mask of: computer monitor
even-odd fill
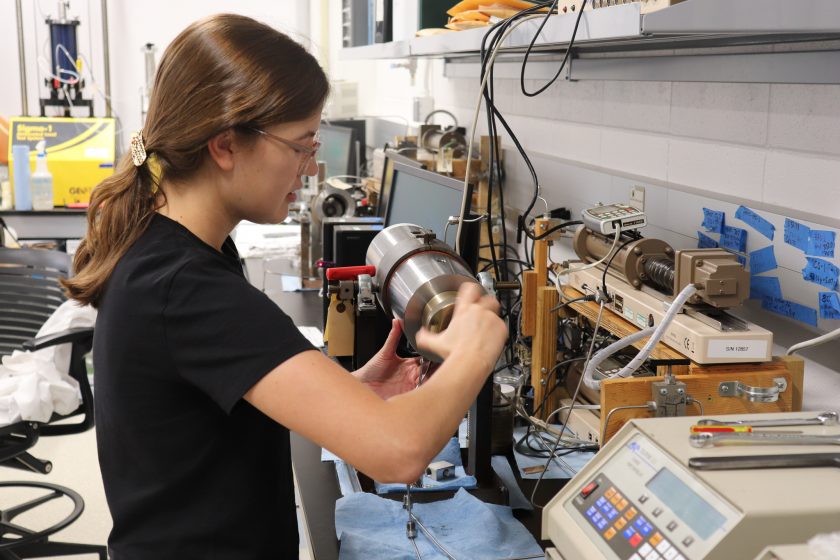
[[[427,169],[426,165],[423,163],[388,149],[385,152],[385,157],[380,185],[380,189],[376,214],[378,216],[384,217],[388,206],[388,202],[390,198],[390,192],[393,179],[393,164],[397,162],[422,169]]]
[[[366,127],[367,119],[325,119],[324,123],[334,126],[337,126],[354,129],[351,150],[351,168],[355,170],[353,174],[360,175],[366,168],[367,162]]]
[[[346,175],[356,175],[354,149],[353,145],[354,139],[354,132],[352,128],[338,126],[322,123],[320,127],[320,137],[321,145],[316,159],[326,162],[326,177]]]
[[[451,225],[446,232],[446,225],[449,217],[460,215],[464,189],[464,182],[440,174],[395,161],[393,165],[392,179],[390,183],[390,193],[385,218],[386,227],[394,224],[405,223],[412,223],[434,231],[439,239],[454,247],[456,237],[457,225]],[[467,214],[471,195],[471,189],[467,193]]]

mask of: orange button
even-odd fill
[[[651,538],[650,536],[649,542],[651,546],[655,547],[663,540],[663,536],[658,532],[656,532]]]
[[[610,540],[611,539],[615,536],[616,532],[615,528],[610,528],[605,531],[603,535],[606,540]]]
[[[610,502],[614,505],[618,504],[622,499],[622,496],[618,493],[616,493],[611,499],[610,497]]]
[[[616,506],[619,511],[620,511],[626,508],[628,504],[627,500],[626,499],[622,499]]]
[[[612,496],[616,494],[616,491],[614,487],[612,487],[606,491],[605,494],[605,498],[609,499],[613,497]]]
[[[630,507],[625,513],[624,515],[627,520],[631,520],[637,514],[637,510],[633,507]]]
[[[615,528],[618,530],[622,530],[627,523],[627,520],[624,519],[626,518],[620,517],[615,523]]]

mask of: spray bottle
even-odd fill
[[[35,171],[32,175],[30,185],[32,200],[32,206],[33,210],[52,210],[54,206],[53,201],[53,178],[47,167],[46,154],[46,142],[42,140],[37,143],[36,148],[37,154]]]

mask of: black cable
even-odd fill
[[[575,24],[571,37],[562,62],[553,78],[539,89],[533,92],[526,91],[525,84],[525,69],[531,52],[536,41],[543,29],[552,13],[556,8],[558,0],[555,0],[551,8],[535,33],[525,53],[521,69],[520,82],[521,90],[524,95],[528,97],[535,97],[550,87],[558,78],[566,65],[572,51],[579,25],[588,0],[583,0]]]
[[[585,357],[581,356],[579,357],[571,358],[557,363],[546,375],[545,380],[545,387],[548,388],[550,383],[551,376],[563,366],[566,366],[562,376],[564,379],[572,363],[585,359]],[[557,375],[554,375],[556,382],[546,393],[543,397],[538,407],[534,410],[533,415],[536,416],[542,409],[551,393],[560,385],[561,376]]]
[[[539,190],[539,181],[533,165],[518,139],[492,102],[492,95],[493,87],[492,82],[493,72],[491,67],[488,79],[489,88],[485,88],[484,95],[485,101],[488,101],[488,117],[496,118],[501,122],[523,159],[531,175],[534,186],[534,195],[528,207],[518,221],[517,226],[517,232],[523,231],[524,217],[528,215],[535,205]],[[482,38],[480,53],[481,57],[481,72],[480,77],[482,81],[488,70],[489,59],[488,52],[488,39],[492,36],[489,47],[489,52],[493,52],[507,30],[515,21],[538,11],[548,6],[549,2],[542,2],[532,7],[522,11],[507,19],[493,25]],[[495,126],[490,131],[494,138]]]
[[[526,236],[534,241],[542,240],[547,237],[553,233],[564,228],[570,227],[576,225],[580,225],[584,223],[581,221],[568,221],[548,229],[548,230],[536,236],[527,229],[525,230]]]
[[[573,303],[588,301],[594,301],[596,296],[589,294],[591,295],[587,295],[569,300],[563,303],[561,303],[551,308],[550,311],[556,311],[561,309]]]
[[[17,246],[21,245],[18,239],[14,233],[8,226],[5,221],[1,216],[0,218],[0,230],[6,231]]]

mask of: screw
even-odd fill
[[[668,392],[666,388],[661,388],[660,390],[660,394],[664,396],[667,395]]]
[[[641,248],[637,247],[636,246],[633,250],[633,252],[636,256],[640,256],[642,253],[642,252]]]
[[[699,267],[703,266],[704,262],[702,259],[698,259],[695,263],[696,268],[697,267]]]
[[[641,282],[637,279],[633,279],[631,283],[635,288],[639,288],[641,284]]]
[[[672,248],[668,247],[664,250],[665,254],[669,256],[673,255],[674,252]]]
[[[677,390],[678,394],[683,395],[685,393],[684,389],[680,388]]]
[[[647,261],[648,260],[647,257],[642,257],[640,260],[641,264],[645,264]]]
[[[544,374],[548,372],[547,368],[543,367],[540,371]]]
[[[729,387],[725,385],[723,386],[721,386],[720,389],[721,392],[727,392],[729,391]]]

